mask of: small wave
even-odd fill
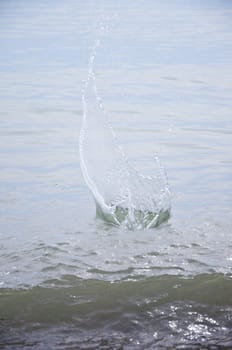
[[[104,338],[106,343],[111,342],[112,348],[117,349],[119,344],[134,348],[159,349],[191,349],[210,348],[217,349],[212,345],[217,345],[221,349],[230,349],[232,344],[231,322],[232,300],[231,292],[232,280],[221,274],[202,274],[197,276],[184,278],[182,277],[166,275],[142,279],[135,281],[120,281],[112,283],[100,280],[84,280],[71,275],[65,275],[59,280],[48,280],[46,284],[28,289],[0,289],[1,298],[0,305],[1,318],[0,323],[1,337],[0,342],[1,348],[6,349],[17,345],[17,349],[28,347],[32,349],[42,348],[41,338],[46,348],[52,348],[67,349],[72,342],[73,348],[85,348],[84,345],[102,344]]]

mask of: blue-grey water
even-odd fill
[[[0,267],[0,349],[232,349],[232,66],[232,3],[228,0],[101,1],[49,0],[34,1],[24,0],[0,0]],[[138,170],[146,174],[154,172],[154,155],[158,156],[166,170],[172,195],[172,209],[169,221],[155,229],[131,231],[107,225],[95,218],[95,204],[81,174],[78,146],[82,117],[81,94],[88,70],[88,62],[94,42],[100,38],[101,43],[96,56],[95,68],[98,91],[118,139],[129,159]]]

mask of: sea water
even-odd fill
[[[0,106],[0,167],[0,348],[5,349],[196,349],[204,348],[219,349],[232,349],[232,202],[231,109],[232,78],[231,74],[232,38],[232,8],[229,1],[116,1],[13,1],[0,2]],[[129,230],[121,226],[112,226],[96,218],[95,204],[82,176],[78,146],[83,114],[82,93],[88,73],[88,63],[94,42],[99,36],[99,26],[104,28],[100,46],[95,61],[95,73],[98,91],[119,144],[133,167],[146,176],[157,174],[156,156],[165,169],[172,198],[171,213],[169,220],[154,228]]]

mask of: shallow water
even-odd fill
[[[0,226],[0,348],[5,349],[190,349],[232,349],[232,192],[231,155],[232,137],[231,108],[232,78],[231,74],[232,36],[232,7],[230,1],[140,1],[136,2],[56,1],[13,1],[0,3],[0,121]],[[171,216],[168,222],[154,229],[131,231],[113,227],[95,219],[95,205],[82,177],[79,162],[78,142],[82,116],[81,94],[93,43],[98,38],[100,22],[104,27],[95,66],[98,89],[119,142],[133,165],[141,172],[150,174],[155,170],[154,155],[158,155],[166,169],[172,194]]]

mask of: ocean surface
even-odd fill
[[[35,350],[64,349],[206,349],[217,350],[232,349],[232,2],[228,0],[155,0],[121,1],[1,0],[0,5],[0,349],[31,349]],[[80,169],[79,140],[83,110],[81,99],[93,45],[98,40],[100,44],[96,54],[94,67],[98,92],[118,140],[132,165],[141,172],[148,175],[155,173],[154,158],[158,156],[167,174],[171,195],[171,218],[165,223],[153,229],[133,230],[111,226],[96,218],[94,201],[85,183]]]

